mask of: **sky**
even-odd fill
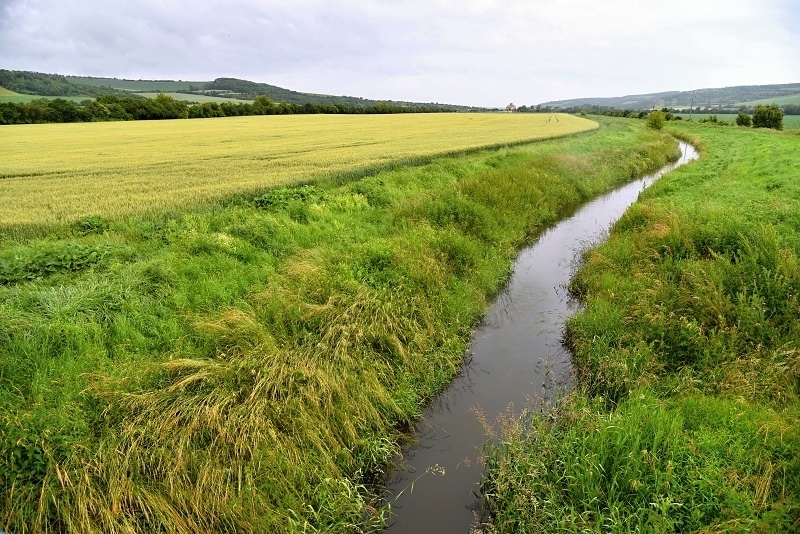
[[[276,85],[297,91],[378,99],[500,107],[583,97],[609,97],[674,90],[800,82],[800,0],[313,0],[129,0],[0,0],[0,68],[72,75],[141,79],[212,80],[218,77],[233,77]]]

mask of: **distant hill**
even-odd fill
[[[67,76],[68,79],[84,84],[108,87],[139,93],[150,93],[158,91],[180,93],[202,97],[215,97],[252,101],[256,96],[264,95],[276,102],[284,102],[302,105],[307,103],[334,105],[338,104],[354,107],[368,107],[383,102],[387,102],[398,105],[416,106],[422,104],[409,102],[380,101],[348,96],[339,96],[299,92],[269,84],[233,78],[218,78],[213,81],[132,80],[122,80],[111,78],[98,78]],[[465,109],[467,107],[443,104],[435,104],[434,106],[456,109]]]
[[[787,84],[739,86],[720,88],[710,88],[687,91],[673,91],[606,98],[583,98],[546,102],[539,105],[544,107],[563,108],[571,108],[583,106],[596,106],[638,110],[667,107],[672,108],[688,108],[692,106],[696,108],[735,107],[742,105],[749,105],[754,102],[765,103],[771,102],[782,103],[791,100],[800,95],[800,83]]]
[[[343,105],[350,107],[371,107],[383,102],[402,107],[416,107],[423,106],[430,109],[451,110],[467,110],[471,107],[442,104],[427,104],[410,102],[380,101],[348,96],[338,96],[298,92],[268,84],[232,78],[218,78],[213,81],[133,80],[112,78],[69,76],[22,71],[13,71],[1,69],[0,74],[0,86],[10,91],[24,95],[33,95],[47,97],[85,97],[89,98],[110,94],[150,97],[156,92],[180,94],[180,100],[191,100],[190,95],[194,95],[199,103],[214,99],[221,101],[237,100],[252,101],[256,96],[264,95],[276,102],[285,102],[298,105],[311,104]]]
[[[305,93],[295,91],[264,83],[259,83],[233,78],[219,78],[206,84],[203,88],[203,94],[214,93],[227,97],[252,99],[259,95],[267,96],[276,102],[283,101],[296,104],[304,104],[308,102],[319,104],[328,104],[332,105],[341,104],[352,106],[370,106],[379,102],[377,101],[355,97]]]
[[[132,80],[113,78],[91,77],[66,75],[66,78],[71,82],[83,85],[111,88],[122,91],[133,92],[171,92],[195,90],[202,88],[208,81],[142,80]]]
[[[69,80],[66,76],[55,74],[48,74],[25,71],[15,71],[0,69],[0,86],[10,91],[21,94],[57,97],[78,96],[94,97],[109,94],[119,93],[119,91],[108,87],[101,87],[78,83]]]

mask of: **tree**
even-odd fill
[[[264,95],[257,95],[252,105],[253,111],[256,115],[266,115],[275,113],[275,104],[273,100],[268,97]]]
[[[778,130],[783,130],[783,111],[776,105],[757,105],[753,113],[752,120],[753,127],[758,128],[770,128]]]
[[[752,125],[752,121],[751,116],[741,110],[736,117],[735,121],[738,126],[750,127]]]
[[[659,130],[663,128],[665,121],[665,113],[660,110],[656,110],[647,115],[646,124],[648,128]]]

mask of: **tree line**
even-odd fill
[[[328,104],[276,102],[265,96],[257,96],[253,103],[211,102],[191,105],[160,92],[154,99],[146,99],[108,94],[78,104],[62,98],[50,99],[37,99],[27,103],[0,103],[0,121],[1,125],[136,120],[152,120],[267,115],[318,114],[378,114],[401,113],[429,113],[447,111],[441,107],[424,105],[400,106],[383,102],[367,106],[351,106],[344,104]]]
[[[530,106],[523,105],[517,108],[516,112],[549,113],[590,114],[628,118],[637,118],[644,119],[648,114],[650,110],[641,110],[623,109],[606,106],[591,105],[587,106],[579,106],[565,107],[544,105]]]

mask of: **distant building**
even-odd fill
[[[506,107],[505,110],[511,112],[516,111],[517,108],[516,107],[513,103],[509,103]]]

